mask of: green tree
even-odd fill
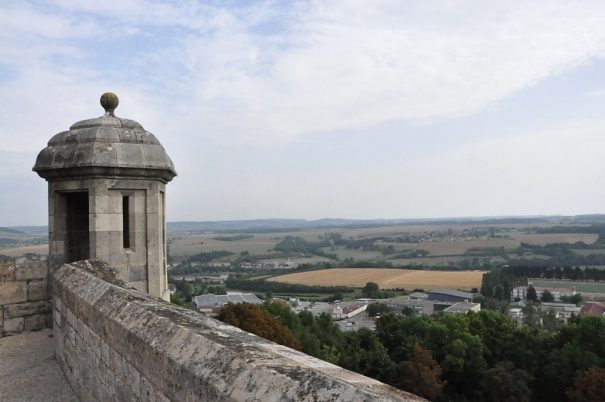
[[[486,370],[485,374],[479,384],[476,396],[476,401],[491,402],[531,402],[531,390],[528,385],[531,378],[526,371],[516,368],[511,362],[505,361],[497,364],[491,369]]]
[[[186,306],[185,304],[178,293],[175,293],[170,295],[170,302],[177,305],[182,306]]]
[[[363,287],[362,292],[363,297],[370,298],[379,298],[380,292],[379,285],[373,282],[369,282]]]
[[[526,297],[526,299],[529,301],[537,302],[538,300],[537,294],[535,288],[531,285],[530,284],[527,290]]]
[[[219,285],[211,285],[213,286],[209,286],[206,288],[206,292],[209,293],[217,295],[227,295],[225,286]]]
[[[523,323],[531,327],[538,327],[540,324],[540,318],[538,310],[534,302],[529,302],[522,308],[523,316]]]
[[[546,290],[544,290],[541,296],[541,302],[553,302],[555,301],[555,297],[554,296],[550,291]]]
[[[343,367],[348,369],[379,380],[387,383],[394,384],[396,377],[396,367],[389,355],[386,349],[381,343],[374,332],[362,327],[360,330],[345,333],[340,355],[339,364]]]
[[[389,309],[387,305],[382,303],[370,303],[367,308],[367,312],[369,316],[373,317],[377,315],[389,312]]]
[[[545,311],[541,309],[541,317],[542,325],[543,329],[550,331],[556,331],[561,327],[561,323],[557,317],[555,311],[549,308]]]
[[[556,402],[564,402],[566,399],[566,390],[572,387],[576,373],[589,367],[599,365],[599,358],[594,352],[588,351],[580,344],[574,342],[555,349],[548,355],[540,372],[536,377],[536,382],[535,391],[537,400],[546,400]]]
[[[185,302],[190,302],[192,299],[193,291],[192,286],[188,281],[182,280],[175,280],[171,283],[175,283],[176,290],[181,296],[182,301]]]
[[[574,304],[578,305],[582,303],[582,295],[579,293],[577,293],[569,297],[569,302]]]

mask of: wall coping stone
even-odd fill
[[[102,261],[87,260],[64,265],[54,274],[53,289],[55,312],[63,326],[70,322],[90,337],[100,339],[101,355],[118,354],[140,374],[141,384],[151,384],[158,395],[164,395],[171,401],[199,400],[260,401],[426,401],[422,398],[246,332],[194,311],[188,310],[128,287],[117,279],[116,271]],[[61,336],[55,336],[57,349],[61,347]],[[70,372],[63,366],[68,378]]]

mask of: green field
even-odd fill
[[[182,262],[192,255],[217,251],[227,251],[234,254],[220,260],[235,262],[243,253],[263,259],[290,259],[297,264],[316,264],[320,263],[343,264],[370,262],[378,266],[415,268],[419,267],[440,268],[460,267],[466,269],[490,268],[507,264],[509,260],[528,259],[543,259],[550,264],[558,264],[540,248],[548,244],[570,244],[571,254],[577,256],[573,264],[581,266],[596,266],[594,262],[584,263],[582,258],[591,254],[605,255],[605,246],[590,248],[572,247],[575,242],[582,242],[587,245],[595,244],[599,238],[597,233],[589,231],[582,233],[584,226],[576,224],[560,233],[542,233],[556,226],[565,229],[566,221],[554,218],[548,222],[508,223],[491,222],[487,223],[476,222],[457,224],[453,223],[418,225],[386,225],[382,227],[359,228],[343,227],[279,231],[207,232],[170,232],[168,237],[170,254],[176,263]],[[283,253],[273,249],[287,236],[298,237],[311,244],[319,244],[324,239],[322,245],[313,251]],[[337,234],[346,242],[334,243],[330,246],[325,246],[325,240]],[[399,256],[415,250],[426,254],[407,258]],[[328,257],[336,254],[337,260]]]
[[[592,282],[574,281],[560,280],[538,279],[530,279],[534,286],[544,287],[559,288],[568,288],[575,287],[577,292],[582,293],[596,293],[605,294],[605,282]]]

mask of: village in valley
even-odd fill
[[[343,227],[291,228],[270,228],[276,223],[267,221],[266,227],[257,232],[242,226],[241,231],[204,230],[203,224],[183,231],[176,223],[169,235],[171,292],[203,313],[216,314],[225,304],[243,302],[262,304],[267,298],[291,307],[295,312],[310,311],[315,317],[326,313],[344,330],[372,328],[382,312],[424,315],[476,312],[486,307],[487,287],[483,274],[493,269],[514,272],[511,266],[534,265],[544,262],[562,265],[536,274],[511,274],[505,288],[495,286],[499,302],[496,308],[518,322],[555,326],[579,315],[603,315],[605,308],[605,278],[589,276],[588,272],[605,264],[605,244],[601,243],[600,230],[604,218],[598,217],[530,218],[449,222],[395,222],[381,226],[371,222],[355,222]],[[351,292],[332,292],[324,286],[342,286]],[[379,289],[373,296],[363,288],[374,283]],[[278,283],[288,283],[296,287],[292,290],[281,290]],[[236,282],[247,289],[256,284],[257,291],[238,288]],[[317,286],[311,292],[298,286]],[[191,289],[183,292],[185,286]]]

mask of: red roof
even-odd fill
[[[591,302],[586,302],[582,307],[580,313],[582,315],[603,316],[605,313],[605,304],[601,303]]]
[[[342,310],[343,314],[348,314],[362,307],[362,305],[356,303],[352,303],[352,304],[345,306]]]

